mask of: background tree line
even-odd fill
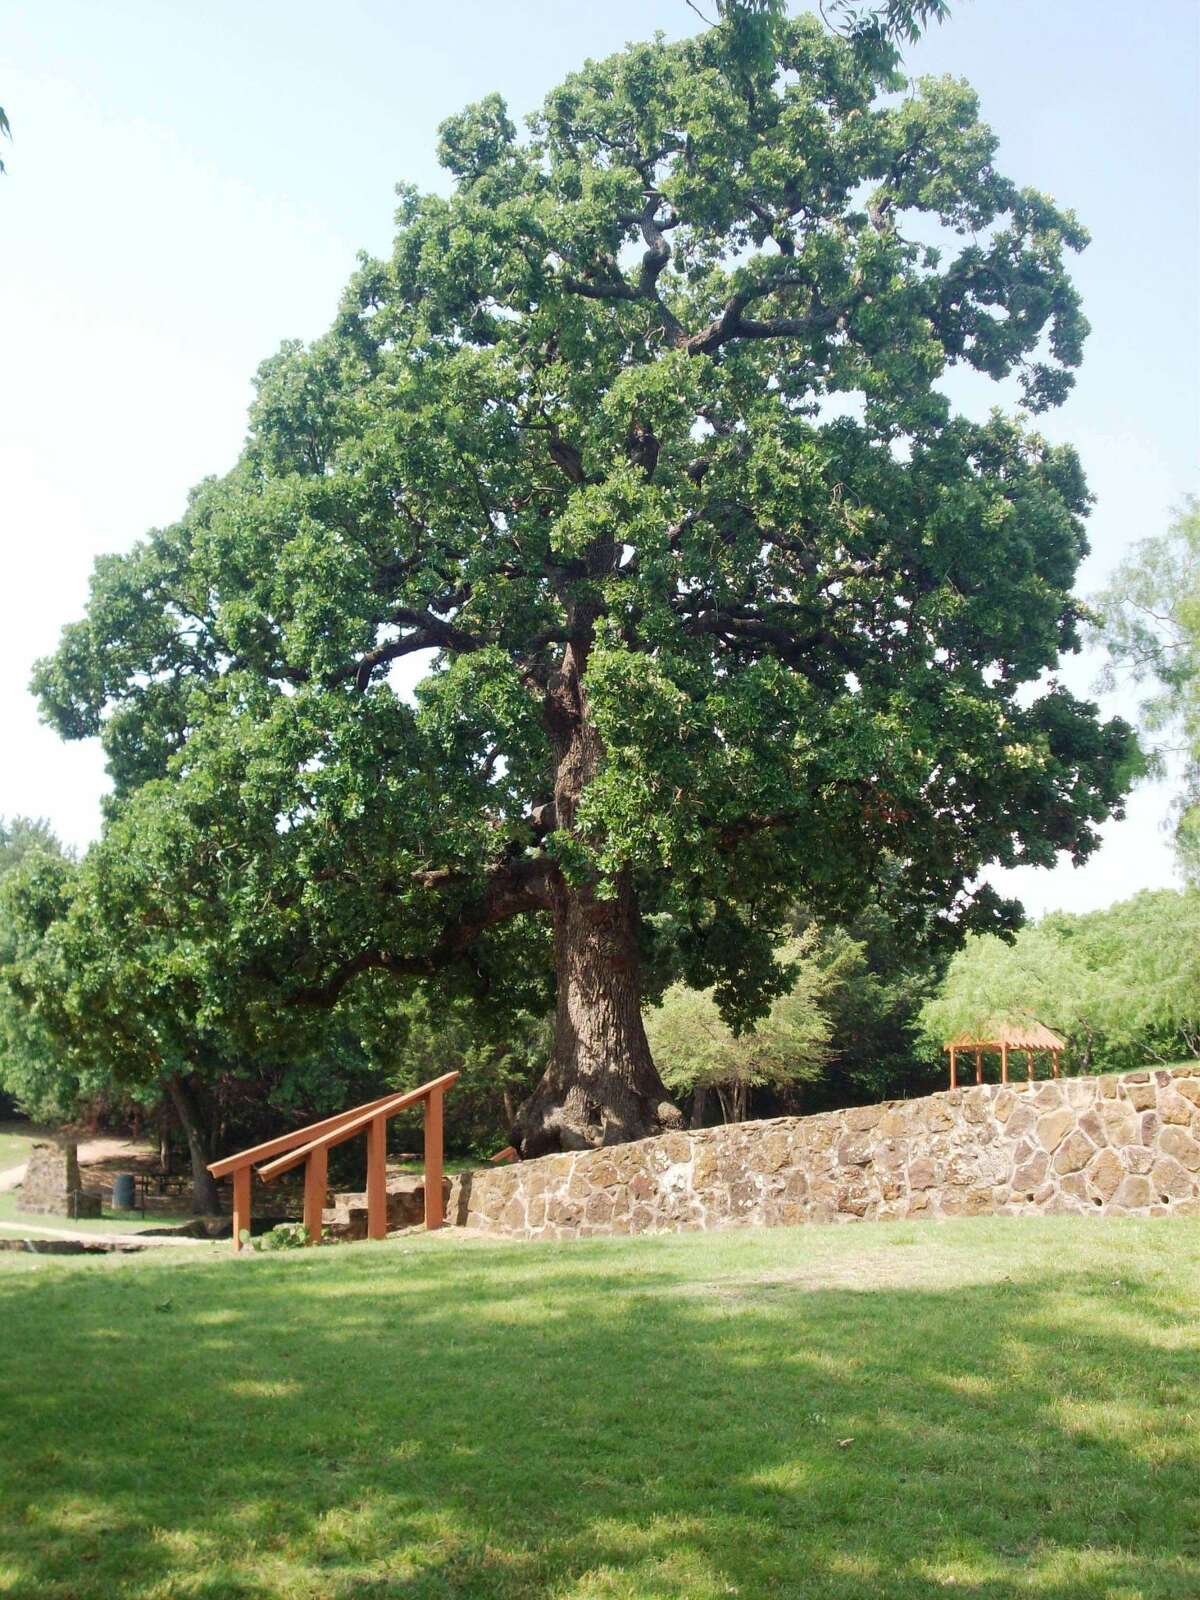
[[[295,1121],[327,1113],[388,1086],[408,1087],[451,1069],[461,1073],[448,1132],[455,1154],[483,1156],[497,1148],[515,1103],[537,1081],[550,1035],[550,996],[508,1013],[461,997],[439,1006],[421,991],[402,998],[384,981],[338,1012],[259,1014],[240,1037],[221,1025],[223,975],[198,967],[186,940],[173,937],[149,904],[122,904],[109,848],[98,844],[81,862],[62,850],[47,823],[18,818],[0,826],[0,1087],[16,1110],[50,1121],[89,1117],[165,1119],[193,1165],[196,1205],[214,1203],[204,1166],[215,1155]],[[1054,914],[1021,929],[1012,941],[974,935],[957,954],[911,935],[880,895],[851,925],[823,925],[797,906],[782,954],[789,980],[764,1020],[738,1033],[723,1019],[714,994],[674,983],[647,1013],[647,1031],[664,1080],[697,1125],[786,1112],[800,1113],[933,1091],[944,1084],[943,1040],[962,1033],[985,1033],[999,1021],[1037,1020],[1065,1036],[1069,1072],[1112,1071],[1192,1057],[1200,1051],[1200,890],[1153,891],[1087,915]],[[137,858],[126,838],[120,855],[136,884]],[[412,1143],[416,1130],[399,1124],[396,1148]]]

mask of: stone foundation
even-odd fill
[[[387,1181],[387,1229],[391,1231],[421,1225],[424,1220],[424,1176],[389,1174]],[[337,1193],[334,1197],[334,1205],[323,1212],[323,1221],[326,1237],[343,1241],[356,1241],[368,1238],[368,1201],[366,1193]],[[443,1180],[444,1202],[449,1204],[450,1180]]]
[[[1200,1213],[1200,1061],[1193,1067],[1096,1077],[969,1087],[925,1097],[816,1115],[729,1125],[476,1171],[453,1179],[447,1221],[495,1233],[535,1239],[824,1222],[1042,1212],[1153,1216]]]
[[[17,1210],[23,1213],[78,1218],[98,1218],[101,1214],[101,1196],[83,1193],[76,1142],[64,1141],[60,1143],[39,1142],[32,1145],[23,1180],[17,1194]]]

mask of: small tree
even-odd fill
[[[847,922],[822,928],[819,957],[829,980],[821,1005],[830,1022],[832,1053],[820,1081],[806,1086],[802,1099],[808,1109],[831,1109],[850,1104],[870,1103],[940,1087],[941,1071],[924,1046],[919,1020],[922,1007],[938,989],[956,945],[942,918],[907,907],[896,897],[903,894],[905,877],[901,863],[881,862],[878,889],[858,913]],[[796,907],[790,925],[799,933],[813,920],[805,907]]]
[[[647,1035],[664,1082],[672,1092],[693,1096],[692,1126],[701,1125],[707,1094],[715,1091],[726,1122],[743,1121],[749,1114],[751,1090],[756,1087],[786,1088],[818,1079],[829,1060],[831,1027],[821,1003],[834,980],[819,958],[817,929],[811,928],[782,951],[788,986],[773,1002],[765,1019],[738,1035],[726,1024],[713,991],[700,992],[675,984],[646,1019]]]
[[[45,849],[32,850],[0,886],[0,909],[9,944],[3,977],[0,1039],[29,1039],[35,1046],[4,1060],[5,1078],[27,1109],[69,1116],[101,1095],[115,1095],[145,1106],[169,1105],[185,1138],[192,1167],[193,1209],[210,1214],[219,1210],[218,1187],[206,1168],[220,1152],[225,1124],[247,1116],[245,1084],[260,1107],[274,1095],[278,1109],[313,1089],[313,1054],[319,1055],[318,1092],[333,1097],[329,1109],[342,1109],[338,1085],[364,1065],[363,1053],[316,1015],[286,1014],[275,1023],[265,1012],[229,1000],[232,975],[211,963],[216,947],[181,935],[168,904],[155,895],[155,860],[165,843],[153,826],[156,815],[148,792],[111,817],[104,838],[78,865]]]
[[[870,42],[747,3],[695,39],[637,45],[568,76],[521,139],[498,95],[470,107],[440,130],[449,198],[401,190],[393,255],[359,267],[328,337],[285,348],[261,369],[247,448],[232,473],[200,486],[180,522],[97,567],[89,609],[35,679],[46,713],[68,737],[103,732],[119,793],[170,774],[159,801],[195,848],[164,892],[213,971],[233,965],[266,1002],[332,1006],[373,975],[511,1006],[514,989],[553,978],[556,1022],[551,1060],[511,1134],[525,1155],[645,1136],[679,1120],[652,1059],[640,1014],[668,975],[716,994],[731,1026],[762,1017],[784,980],[772,954],[797,897],[821,915],[852,915],[888,851],[902,866],[909,905],[962,928],[1013,927],[1020,908],[972,885],[984,864],[1084,859],[1127,788],[1134,754],[1129,731],[1044,676],[1078,641],[1079,606],[1071,594],[1089,496],[1077,458],[1016,419],[954,417],[939,385],[952,365],[1020,382],[1031,411],[1064,398],[1087,331],[1065,262],[1087,239],[1072,213],[1001,175],[973,93],[957,79],[925,80],[907,93],[886,35],[942,7],[884,6]],[[403,660],[428,668],[411,701],[388,675]],[[672,929],[671,974],[658,934]]]

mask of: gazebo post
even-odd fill
[[[1060,1077],[1061,1055],[1066,1048],[1065,1041],[1033,1018],[1029,1023],[997,1025],[993,1020],[982,1024],[977,1032],[965,1032],[944,1043],[942,1048],[949,1055],[949,1078],[951,1090],[959,1087],[958,1056],[968,1052],[974,1055],[975,1084],[982,1085],[985,1081],[983,1058],[985,1053],[994,1051],[999,1055],[1000,1082],[1009,1086],[1009,1056],[1012,1051],[1018,1060],[1022,1053],[1025,1058],[1027,1083],[1032,1087],[1038,1076],[1037,1056],[1039,1052],[1049,1056],[1054,1078]]]

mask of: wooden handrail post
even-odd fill
[[[426,1101],[424,1125],[424,1192],[425,1224],[428,1231],[441,1228],[444,1219],[443,1194],[443,1089],[437,1088],[430,1093]]]
[[[460,1076],[453,1070],[413,1090],[393,1092],[358,1107],[209,1164],[209,1170],[215,1178],[231,1176],[233,1189],[232,1224],[234,1250],[242,1248],[240,1234],[250,1229],[253,1168],[266,1183],[304,1163],[305,1171],[303,1224],[311,1243],[318,1243],[323,1233],[323,1213],[328,1185],[328,1150],[364,1131],[368,1142],[368,1237],[378,1240],[387,1236],[386,1122],[403,1109],[425,1102],[425,1218],[427,1228],[436,1229],[444,1224],[443,1094]]]
[[[975,1054],[976,1084],[982,1084],[983,1080],[982,1053],[981,1049],[976,1049]]]
[[[251,1228],[251,1168],[247,1166],[236,1170],[233,1175],[233,1192],[232,1211],[233,1243],[235,1251],[243,1249],[241,1234]]]
[[[327,1188],[328,1166],[328,1153],[323,1147],[312,1151],[306,1160],[303,1221],[308,1237],[308,1244],[315,1244],[320,1241],[323,1225],[323,1213]]]
[[[957,1084],[956,1061],[956,1049],[952,1045],[949,1049],[949,1085],[951,1089],[956,1088]]]
[[[1008,1070],[1008,1048],[1006,1042],[1002,1042],[1001,1049],[1001,1080],[1003,1084],[1009,1083]]]
[[[387,1209],[386,1150],[387,1118],[380,1115],[370,1123],[367,1132],[367,1181],[368,1239],[381,1240],[386,1238],[388,1222]]]

